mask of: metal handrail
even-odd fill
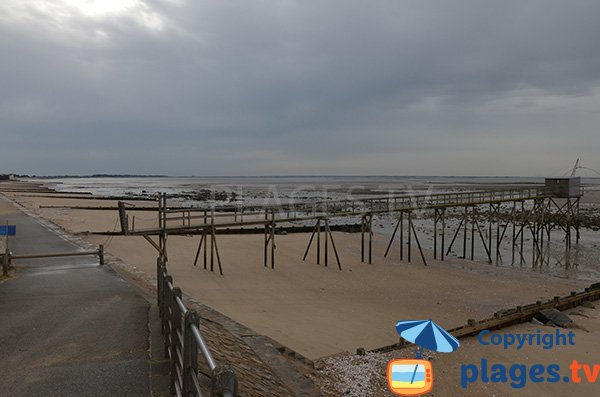
[[[210,372],[211,383],[210,388],[211,397],[237,397],[237,379],[233,370],[230,365],[220,365],[216,363],[199,328],[199,318],[196,312],[187,308],[183,302],[181,290],[173,285],[172,277],[168,275],[165,263],[159,257],[157,261],[158,303],[161,322],[161,330],[164,336],[165,350],[165,358],[170,359],[170,370],[171,376],[170,389],[171,393],[180,396],[201,396],[202,392],[199,379],[198,360],[199,352],[204,359]]]
[[[198,327],[196,325],[192,325],[191,329],[194,336],[206,361],[208,366],[211,371],[215,369],[217,365],[211,355]]]

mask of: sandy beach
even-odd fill
[[[388,241],[386,236],[374,233],[373,264],[360,263],[360,233],[333,232],[343,268],[340,272],[331,258],[328,267],[317,265],[313,246],[306,261],[302,260],[310,235],[301,233],[276,236],[276,265],[274,270],[263,266],[263,235],[221,235],[217,237],[224,275],[203,269],[201,262],[194,268],[193,263],[200,236],[170,236],[168,240],[169,270],[178,286],[188,295],[255,331],[268,336],[311,360],[355,352],[358,347],[371,349],[395,343],[399,339],[394,327],[397,320],[430,318],[447,329],[461,325],[468,320],[490,317],[496,311],[562,295],[588,286],[590,282],[553,277],[540,272],[531,272],[479,262],[450,258],[445,261],[434,260],[427,251],[428,266],[423,266],[415,246],[412,263],[400,262],[397,245],[388,259],[382,258]],[[94,245],[104,244],[106,251],[144,273],[150,278],[154,277],[157,252],[140,236],[102,236],[87,234],[94,231],[115,231],[118,227],[117,211],[79,210],[63,208],[39,208],[45,206],[116,206],[116,201],[65,198],[58,194],[51,198],[36,194],[6,193],[6,195],[30,211]],[[435,357],[441,370],[438,375],[440,395],[491,396],[511,395],[506,385],[475,385],[463,391],[457,383],[461,362],[473,362],[484,356],[506,362],[523,360],[521,352],[485,349],[469,337],[457,354]],[[597,343],[600,327],[598,310],[586,309],[586,317],[577,317],[590,332],[576,330],[578,342],[573,348],[555,351],[527,350],[526,360],[533,362],[581,357],[583,361],[597,357],[599,350]],[[136,227],[157,227],[156,212],[135,211]],[[546,385],[527,387],[527,396],[541,396]],[[408,354],[404,351],[373,358],[378,364],[395,355]],[[326,395],[335,395],[339,390],[323,387]],[[515,328],[529,331],[534,325],[525,324]],[[386,395],[384,384],[374,395]],[[152,202],[130,202],[131,205],[152,205]],[[375,376],[376,384],[382,379]]]

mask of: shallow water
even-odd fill
[[[513,262],[512,231],[510,224],[501,243],[498,257],[496,257],[496,234],[497,230],[494,223],[492,230],[492,261],[490,265],[517,268],[527,271],[547,273],[557,277],[577,279],[593,282],[600,282],[600,232],[582,228],[580,232],[580,239],[579,244],[575,244],[575,231],[572,232],[572,245],[570,251],[566,250],[565,232],[553,230],[551,234],[550,244],[545,238],[542,257],[533,258],[534,246],[530,231],[526,231],[523,243],[523,256],[520,255],[520,239],[517,239]],[[413,222],[417,231],[419,240],[424,249],[433,252],[434,241],[433,232],[434,228],[432,220],[414,219]],[[397,219],[392,219],[387,215],[374,220],[374,230],[389,237],[392,235]],[[458,233],[446,260],[463,257],[463,229]],[[488,262],[489,258],[478,232],[475,232],[474,259],[481,262]],[[461,220],[448,218],[446,222],[445,250],[449,250],[451,241]],[[467,232],[466,259],[471,259],[471,229],[470,224]],[[399,257],[399,236],[395,237],[393,257]],[[488,241],[488,225],[481,224],[482,233],[487,245]],[[441,228],[438,224],[438,257],[441,251]],[[418,251],[413,250],[413,261],[421,261]],[[405,224],[405,230],[404,243],[407,241]]]

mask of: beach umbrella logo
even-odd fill
[[[444,329],[431,320],[410,320],[406,321],[398,321],[396,324],[396,330],[402,338],[424,349],[430,350],[438,352],[449,353],[454,351],[461,345],[457,339]]]
[[[422,359],[421,349],[447,353],[455,351],[460,345],[457,339],[444,329],[431,320],[407,320],[397,322],[395,328],[402,338],[418,346],[415,360],[407,359],[397,359],[389,362],[387,372],[388,387],[395,394],[403,396],[416,396],[428,393],[433,388],[433,368],[430,362]]]

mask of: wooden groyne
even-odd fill
[[[600,283],[595,283],[584,289],[584,291],[578,292],[573,291],[571,294],[563,297],[556,296],[552,299],[545,301],[536,301],[535,303],[524,306],[519,306],[494,313],[493,317],[484,319],[479,321],[472,320],[468,320],[468,324],[447,330],[456,338],[461,338],[475,335],[484,330],[495,330],[522,323],[531,321],[534,316],[543,310],[553,308],[561,311],[578,306],[585,302],[595,301],[600,299]],[[370,352],[379,353],[383,353],[408,347],[415,345],[405,341],[401,341],[397,343],[370,350]]]

